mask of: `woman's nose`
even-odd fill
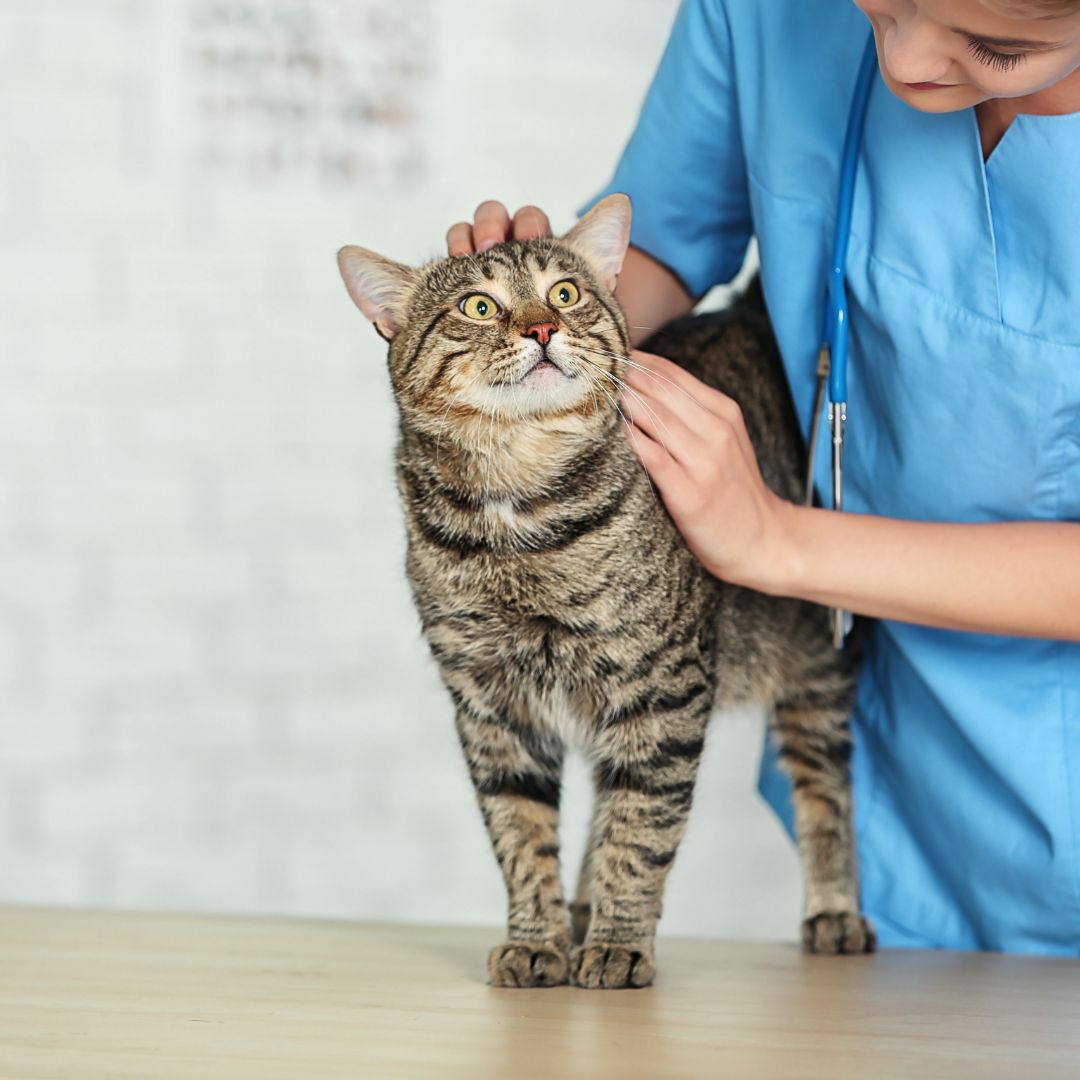
[[[888,73],[895,82],[908,83],[937,82],[945,78],[952,61],[943,47],[940,28],[916,15],[896,23],[890,32],[885,34],[883,54]]]
[[[523,336],[534,337],[541,345],[546,346],[551,335],[557,331],[557,327],[555,323],[551,322],[544,322],[531,325],[525,329]]]

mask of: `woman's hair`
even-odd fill
[[[987,6],[998,9],[1005,14],[1021,17],[1028,16],[1047,19],[1061,17],[1080,12],[1080,0],[986,0]]]

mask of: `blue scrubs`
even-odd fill
[[[973,110],[933,116],[904,105],[876,76],[869,103],[848,260],[851,336],[845,506],[854,512],[936,521],[1080,520],[1080,116],[1018,116],[985,165]],[[1080,644],[958,633],[881,620],[872,624],[854,717],[854,789],[863,901],[884,945],[1080,954]],[[685,0],[632,135],[610,184],[578,211],[613,190],[629,193],[635,206],[631,242],[672,269],[696,297],[737,273],[751,235],[759,241],[764,289],[805,434],[809,426],[842,144],[854,81],[870,25],[853,4],[834,0]],[[789,787],[768,750],[762,765],[760,788],[791,831]],[[816,485],[829,493],[827,432],[822,424]]]

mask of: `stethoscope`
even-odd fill
[[[877,71],[877,56],[875,40],[872,32],[860,65],[850,109],[842,157],[835,229],[830,267],[828,272],[823,336],[817,362],[817,387],[809,441],[808,465],[805,500],[808,505],[812,504],[814,461],[826,383],[828,387],[828,418],[831,435],[833,510],[842,511],[843,483],[843,454],[847,407],[848,312],[845,273],[858,162],[867,107],[874,76]],[[842,648],[853,621],[851,613],[840,609],[832,609],[833,644],[838,649]]]

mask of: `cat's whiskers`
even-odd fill
[[[485,412],[488,416],[487,447],[486,453],[482,458],[489,466],[492,460],[494,441],[494,431],[496,416],[495,408],[491,407],[490,411],[486,409],[482,410],[482,416]],[[477,448],[479,453],[479,441]]]
[[[634,395],[640,398],[640,394],[624,380],[620,378],[596,361],[580,355],[578,359],[596,370],[606,378],[613,382],[623,393]],[[642,404],[649,409],[648,403],[642,399]],[[582,351],[593,352],[597,350],[586,349]]]
[[[620,417],[628,432],[633,432],[633,425],[627,418],[620,407],[618,401],[606,389],[602,384],[594,383],[590,388],[590,393],[597,389],[609,400]],[[637,464],[649,482],[651,491],[656,502],[662,505],[662,501],[657,493],[647,469],[639,457],[634,453]]]
[[[497,416],[496,410],[492,407],[488,435],[488,449],[487,460],[489,464],[494,460],[495,446],[495,432],[496,419],[502,419]]]
[[[620,353],[610,352],[579,344],[574,347],[580,349],[623,361],[630,367],[641,372],[659,382],[665,382],[688,397],[697,404],[704,408],[701,402],[688,390],[666,376],[661,375],[627,356]]]
[[[644,329],[668,337],[674,336],[671,332],[658,328],[647,326],[627,323],[628,329]],[[598,324],[605,323],[611,326],[617,326],[613,319],[608,318],[606,319],[598,320]]]
[[[616,355],[630,366],[635,367],[654,377],[663,379],[666,378],[646,368],[638,362],[633,360],[627,353],[620,352]],[[593,326],[598,327],[618,328],[616,324],[610,318],[598,320]],[[657,332],[669,336],[674,336],[662,330]],[[638,327],[632,325],[632,328],[655,329],[650,327]],[[679,389],[686,393],[690,393],[680,386]],[[632,346],[630,351],[634,351]],[[612,353],[613,356],[617,354]]]
[[[439,425],[436,436],[436,469],[440,468],[440,450],[441,436],[444,430],[452,426],[446,422],[446,418],[454,403],[452,396],[448,401],[446,407],[439,416],[438,423]]]
[[[521,403],[517,403],[513,416],[508,418],[487,402],[479,405],[479,415],[474,421],[473,452],[479,460],[483,471],[488,471],[495,461],[498,430],[504,420],[514,424],[520,424],[533,414]],[[615,357],[620,354],[576,344],[573,348],[579,361],[623,394],[630,396],[653,416],[658,426],[670,435],[670,431],[645,398],[631,386],[595,360],[581,353],[588,352],[603,356]],[[634,425],[620,405],[617,396],[608,390],[598,378],[589,380],[589,392],[595,414],[600,412],[597,391],[601,393],[611,405],[628,432],[634,433]],[[436,439],[436,467],[441,468],[441,440],[443,432],[454,429],[455,425],[446,419],[455,402],[451,397],[438,415]],[[648,478],[648,471],[638,458],[638,465]],[[667,451],[667,444],[661,436],[658,440]],[[485,418],[487,422],[485,433],[484,428]]]
[[[615,376],[598,363],[580,355],[578,359],[585,364],[591,367],[608,379],[625,394],[631,395],[640,400],[641,404],[653,417],[659,426],[663,428],[666,433],[670,435],[670,431],[656,412],[640,394],[622,380]],[[670,455],[669,449],[661,436],[658,441]],[[620,414],[626,420],[625,414],[619,409]]]
[[[619,387],[625,395],[629,395],[636,399],[648,413],[652,415],[657,424],[661,427],[670,435],[670,430],[645,398],[636,390],[623,380],[619,378],[598,363],[583,356],[578,356],[581,361],[592,366]],[[595,352],[604,355],[601,351],[586,348],[582,351]],[[659,440],[667,451],[668,447],[661,439]]]
[[[599,407],[596,395],[596,390],[595,386],[590,384],[589,389],[590,400],[594,414],[597,412]]]

